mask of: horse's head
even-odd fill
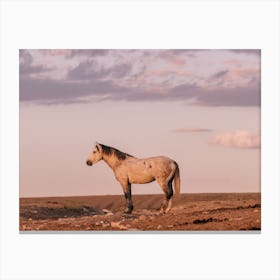
[[[87,159],[86,164],[90,166],[99,161],[102,159],[102,149],[101,145],[97,143],[93,151],[93,153],[92,151]]]

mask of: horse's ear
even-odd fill
[[[96,147],[99,152],[103,151],[102,150],[102,148],[100,144],[96,142]]]

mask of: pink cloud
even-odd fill
[[[260,57],[251,55],[255,50],[170,50],[128,50],[74,49],[51,49],[39,50],[20,50],[20,95],[21,101],[43,99],[67,99],[75,95],[78,101],[80,97],[86,97],[90,95],[122,100],[186,100],[188,104],[203,106],[260,106]],[[224,61],[237,61],[237,64],[227,65]]]
[[[237,78],[241,77],[243,78],[247,78],[253,76],[259,76],[260,74],[260,73],[259,69],[253,68],[244,68],[242,69],[235,69],[231,70],[230,75],[231,73],[231,77],[236,79]]]
[[[227,65],[234,66],[238,66],[240,62],[241,61],[239,61],[236,59],[228,59],[223,62]]]
[[[67,49],[42,49],[44,50],[40,50],[40,53],[45,56],[61,56],[70,55],[72,51],[73,50]]]
[[[260,148],[260,135],[257,133],[255,133],[247,131],[236,131],[234,132],[226,132],[215,135],[210,141],[211,144],[221,145],[221,146],[237,148],[246,149],[256,149]]]
[[[173,131],[173,132],[184,133],[200,132],[209,132],[213,131],[211,129],[199,128],[179,128],[174,130]]]
[[[165,58],[166,62],[172,65],[179,66],[183,66],[185,63],[185,59],[181,59],[175,56],[171,55],[166,55],[165,53]]]

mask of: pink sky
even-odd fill
[[[251,50],[20,50],[20,196],[92,195],[99,194],[122,194],[122,190],[109,168],[103,162],[91,167],[86,166],[85,161],[96,141],[112,146],[138,157],[165,155],[175,159],[179,164],[181,172],[182,192],[260,192],[260,51]],[[135,185],[132,189],[132,193],[161,193],[160,187],[155,183],[144,185]]]

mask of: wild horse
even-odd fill
[[[120,151],[112,147],[97,143],[93,151],[89,156],[86,162],[89,166],[103,159],[113,171],[117,180],[121,185],[123,189],[126,201],[126,206],[125,213],[131,213],[133,209],[131,194],[131,184],[135,183],[138,184],[144,184],[156,180],[162,189],[165,195],[161,208],[162,212],[167,212],[171,209],[173,193],[172,183],[174,180],[174,187],[176,194],[180,195],[180,184],[179,165],[173,160],[164,156],[160,156],[141,159],[135,157]]]

